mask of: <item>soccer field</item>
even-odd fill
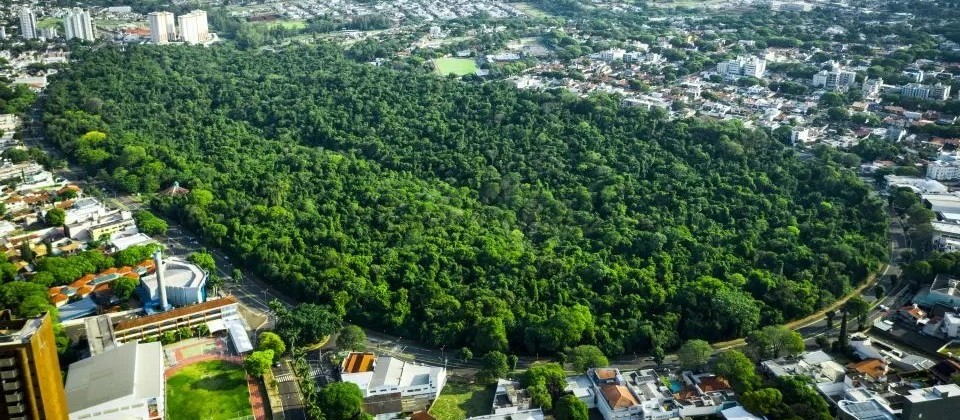
[[[471,59],[445,58],[441,58],[433,60],[436,72],[442,75],[447,75],[452,74],[460,76],[468,74],[474,74],[478,69],[475,60]]]
[[[252,414],[245,373],[242,366],[223,361],[212,361],[198,363],[184,368],[166,381],[166,400],[167,420],[186,420],[203,419],[208,420],[231,419]]]

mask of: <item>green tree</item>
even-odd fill
[[[606,357],[600,349],[592,345],[581,345],[572,349],[569,354],[571,363],[576,371],[581,372],[586,372],[588,368],[606,367],[609,363]]]
[[[132,296],[139,284],[138,281],[128,277],[120,277],[112,282],[111,286],[114,294],[121,301],[127,301]]]
[[[751,391],[747,391],[740,397],[740,401],[744,408],[753,414],[760,416],[769,416],[779,409],[782,404],[783,397],[780,391],[774,388],[763,388]]]
[[[862,331],[867,315],[869,314],[870,306],[868,302],[867,302],[859,296],[854,296],[847,301],[844,306],[847,311],[857,319],[858,325],[858,329]]]
[[[321,389],[317,401],[318,405],[327,418],[336,419],[355,419],[361,416],[362,410],[363,397],[359,388],[356,384],[349,382],[335,382]]]
[[[680,348],[677,353],[678,360],[684,369],[701,370],[708,362],[713,352],[713,348],[704,340],[695,339],[686,341]]]
[[[367,338],[363,329],[355,325],[349,325],[340,330],[336,343],[338,348],[342,350],[359,351],[363,351],[366,347]]]
[[[216,269],[216,265],[214,257],[208,252],[199,251],[197,252],[193,252],[188,258],[188,260],[209,273],[214,273]]]
[[[261,350],[255,351],[248,355],[244,360],[244,367],[248,374],[255,377],[261,377],[269,370],[274,357],[273,350],[268,349],[266,350]]]
[[[557,420],[589,420],[589,414],[587,405],[574,395],[569,394],[559,398],[559,399],[554,410],[554,418]]]
[[[286,351],[286,345],[279,335],[269,331],[265,331],[260,334],[258,342],[258,350],[270,350],[273,352],[274,362],[280,359],[280,358]]]
[[[562,391],[566,385],[566,374],[562,366],[556,363],[544,363],[531,366],[520,378],[521,386],[528,389],[528,392],[531,397],[531,405],[540,407],[546,411],[552,410],[554,400],[560,397]]]
[[[146,210],[140,210],[134,213],[134,219],[140,231],[148,235],[161,235],[165,234],[168,228],[168,225],[166,221],[158,217]]]
[[[50,226],[61,226],[64,224],[66,215],[64,210],[59,208],[54,208],[47,211],[44,217],[45,222]]]
[[[518,362],[519,360],[518,356],[512,354],[508,356],[508,365],[510,370],[512,371],[517,369]]]
[[[754,357],[761,360],[772,359],[784,356],[793,355],[801,353],[805,348],[802,336],[794,331],[784,326],[768,326],[753,332],[746,339],[748,352]]]
[[[494,384],[498,379],[506,376],[510,369],[508,363],[507,356],[498,351],[491,351],[484,356],[481,363],[481,367],[476,375],[476,379],[478,383],[489,384]]]
[[[286,342],[298,345],[308,345],[316,342],[336,331],[341,327],[341,318],[328,307],[309,303],[298,304],[292,311],[284,310],[276,313],[277,323],[275,330]]]
[[[736,392],[740,394],[750,391],[759,387],[761,382],[759,375],[757,375],[754,364],[748,357],[738,350],[728,350],[718,354],[713,369],[714,373],[728,379]]]

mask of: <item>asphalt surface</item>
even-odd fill
[[[272,368],[277,382],[285,420],[306,420],[306,415],[300,392],[298,383],[292,368],[285,361]]]

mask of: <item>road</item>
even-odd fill
[[[293,370],[285,360],[273,368],[278,387],[284,415],[284,420],[306,420],[306,415],[300,392],[298,383]]]

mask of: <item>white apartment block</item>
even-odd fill
[[[722,76],[726,78],[734,78],[738,76],[743,76],[759,78],[764,76],[766,65],[766,61],[761,58],[753,56],[741,56],[736,59],[722,62],[717,64],[717,71]]]
[[[881,91],[883,82],[883,78],[878,78],[874,79],[866,78],[862,86],[863,93],[865,97],[872,98],[877,97]]]
[[[183,41],[190,44],[200,44],[209,40],[209,34],[206,11],[201,10],[195,10],[187,14],[178,17],[180,29],[180,35]]]
[[[960,179],[960,166],[952,162],[937,161],[932,163],[927,166],[926,177],[935,180],[949,180]]]
[[[25,39],[35,39],[38,37],[36,25],[36,17],[30,8],[23,8],[20,14],[20,22],[21,36]]]
[[[833,70],[831,71],[823,70],[813,76],[812,84],[816,87],[823,87],[829,90],[846,90],[855,85],[856,79],[856,73],[851,71],[841,70]]]
[[[169,12],[152,12],[148,14],[148,18],[150,26],[150,38],[153,43],[162,44],[175,40],[177,36],[176,33],[176,25],[173,13]]]
[[[89,12],[79,8],[75,8],[68,12],[64,19],[65,35],[67,40],[76,38],[91,41],[95,40],[95,32]]]
[[[900,95],[904,97],[909,98],[936,100],[946,100],[950,94],[951,86],[939,84],[931,86],[915,83],[911,83],[900,87]]]

